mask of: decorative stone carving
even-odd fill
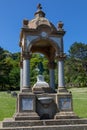
[[[22,55],[24,59],[30,59],[31,58],[31,54],[28,52],[23,52]]]
[[[41,32],[41,36],[44,38],[48,37],[47,36],[47,33],[45,32]]]
[[[64,53],[58,53],[60,54],[56,54],[56,59],[60,61],[60,60],[64,60],[66,58],[66,54]]]

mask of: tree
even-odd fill
[[[87,59],[87,44],[82,43],[80,42],[81,43],[74,42],[71,46],[69,50],[69,56],[76,59],[83,60]]]
[[[13,68],[12,68],[9,74],[9,82],[10,80],[9,85],[10,85],[9,88],[11,90],[19,90],[20,88],[19,83],[20,85],[20,72],[19,67],[15,67]]]
[[[5,53],[3,52],[5,52],[3,48],[1,46],[0,49],[0,88],[1,90],[4,89],[5,85],[6,77],[4,73],[4,65]]]
[[[15,53],[13,54],[8,51],[3,49],[3,48],[0,47],[0,90],[6,90],[10,89],[15,86],[15,90],[19,85],[19,53]],[[12,79],[12,77],[14,79],[14,83]]]
[[[73,84],[75,86],[86,86],[87,84],[86,85],[87,69],[87,45],[83,43],[78,43],[76,42],[72,44],[69,51],[69,55],[68,55],[66,60],[65,63],[65,79],[66,83],[71,84]]]

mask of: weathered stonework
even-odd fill
[[[41,4],[40,5],[39,3],[37,12],[35,14],[35,18],[29,21],[30,20],[24,20],[23,22],[23,26],[21,31],[20,40],[19,46],[21,47],[21,52],[20,73],[20,91],[18,95],[17,100],[16,112],[13,117],[13,118],[9,119],[5,119],[1,124],[0,122],[0,130],[87,130],[87,119],[81,119],[73,112],[72,95],[70,92],[68,92],[65,86],[64,79],[64,60],[66,57],[64,53],[63,46],[63,37],[65,33],[64,29],[63,28],[63,23],[60,21],[58,24],[58,28],[57,28],[46,18],[45,17],[45,13],[40,9],[42,9]],[[49,65],[48,66],[49,70],[49,74],[50,84],[49,84],[39,77],[40,78],[33,87],[34,88],[31,88],[30,79],[30,60],[32,57],[32,53],[38,53],[36,52],[44,54],[47,57]],[[58,87],[56,91],[55,89],[55,71],[54,71],[57,66],[58,68]],[[55,65],[55,60],[57,60],[57,65]]]

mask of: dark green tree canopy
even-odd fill
[[[69,55],[68,55],[66,60],[65,63],[65,78],[66,84],[68,84],[72,86],[72,85],[74,86],[78,86],[82,87],[87,86],[87,82],[86,84],[87,78],[87,44],[75,42],[75,43],[72,44],[69,50]]]
[[[82,60],[87,58],[87,44],[75,42],[75,43],[72,44],[69,50],[69,56],[73,58],[80,59]]]

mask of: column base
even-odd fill
[[[58,113],[57,113],[54,118],[57,119],[75,119],[80,118],[72,111],[62,111]]]
[[[68,92],[68,90],[64,87],[58,87],[57,93],[58,91],[58,93],[62,92],[66,93],[64,92]]]
[[[26,87],[22,88],[21,92],[32,92],[32,90],[29,86],[29,88],[24,88]]]
[[[14,119],[15,121],[20,120],[39,120],[40,119],[39,115],[35,112],[27,112],[23,113],[17,113],[14,115]]]

